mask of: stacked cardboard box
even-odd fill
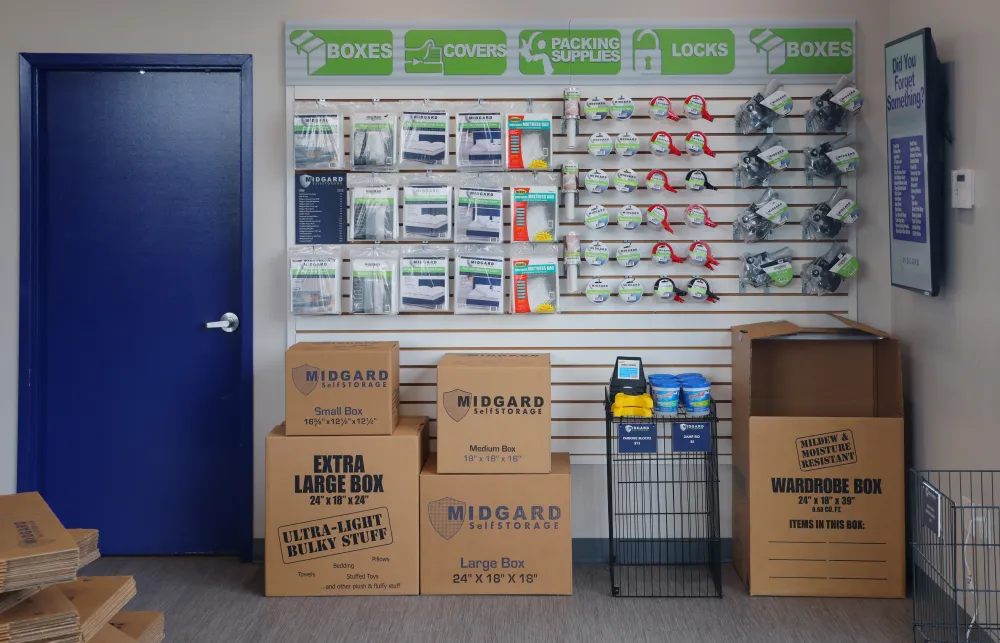
[[[19,494],[0,496],[0,592],[7,592],[75,579],[79,563],[79,551],[74,540],[38,493],[31,492]]]
[[[12,608],[0,614],[0,643],[78,643],[81,639],[80,617],[73,605],[56,585],[48,587]]]
[[[68,531],[74,539],[80,552],[79,558],[80,562],[78,570],[98,559],[100,555],[98,544],[98,530],[74,529]],[[4,612],[25,600],[39,593],[45,586],[36,586],[10,592],[0,593],[0,613]]]
[[[399,345],[394,342],[365,343],[299,343],[286,352],[286,423],[275,428],[266,439],[266,508],[265,593],[269,596],[302,596],[412,594],[419,593],[419,475],[428,451],[428,420],[424,417],[399,417]]]
[[[551,452],[551,383],[549,355],[501,355],[447,354],[438,366],[437,413],[437,454],[430,457],[420,476],[421,548],[421,594],[572,594],[571,489],[569,454]]]
[[[133,577],[109,577],[101,576],[81,578],[73,582],[57,585],[79,614],[81,634],[84,641],[90,641],[136,595],[136,585]]]
[[[160,643],[164,638],[164,621],[163,614],[158,612],[138,611],[134,612],[121,612],[111,620],[110,625],[126,635],[130,641],[137,643]]]

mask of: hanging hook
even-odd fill
[[[478,98],[477,100],[477,104],[481,107],[484,103],[484,99],[482,98]]]
[[[372,103],[374,104],[378,104],[380,101],[380,99],[376,97],[373,97],[372,99]]]
[[[531,113],[533,112],[533,99],[531,98],[527,98],[526,100],[527,106],[526,112]]]

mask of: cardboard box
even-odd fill
[[[437,438],[438,470],[442,473],[548,473],[551,462],[551,384],[549,354],[445,354],[437,369]]]
[[[805,329],[784,321],[733,327],[733,564],[753,595],[866,597],[905,598],[905,492],[902,382],[899,343],[879,330],[837,316],[849,329]]]
[[[419,475],[428,451],[428,418],[403,417],[391,436],[327,436],[289,437],[281,425],[266,437],[265,593],[269,596],[295,596],[417,594],[419,587]]]
[[[27,589],[59,582],[74,580],[79,564],[79,550],[71,534],[65,529],[44,500],[36,491],[10,495],[0,495],[0,593]]]
[[[398,420],[399,382],[399,346],[397,342],[300,342],[286,350],[286,429],[288,435],[390,435]]]
[[[570,463],[568,453],[556,453],[551,456],[551,473],[514,475],[441,475],[435,455],[431,455],[420,476],[421,546],[421,572],[420,585],[422,594],[572,594],[572,539]]]

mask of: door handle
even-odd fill
[[[228,312],[223,314],[219,321],[205,323],[205,327],[211,329],[220,329],[226,332],[234,332],[239,326],[239,318],[234,313]]]

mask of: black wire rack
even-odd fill
[[[611,595],[625,597],[722,597],[718,458],[717,415],[714,401],[709,416],[688,417],[684,414],[649,418],[613,416],[610,397],[606,393],[607,468]]]
[[[911,470],[911,512],[913,587],[913,636],[916,643],[947,643],[994,642],[1000,640],[1000,503],[1000,471]]]

